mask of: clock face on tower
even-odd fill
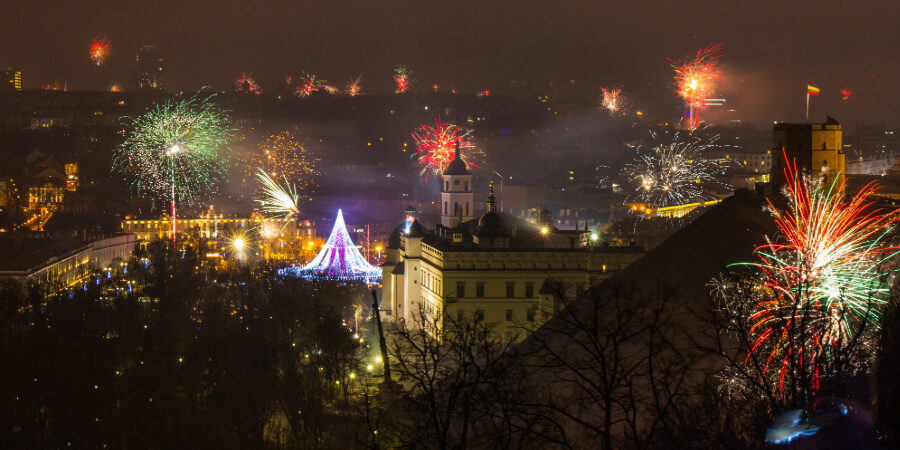
[[[456,179],[458,180],[454,180],[454,185],[458,185],[457,186],[460,184],[460,180]]]

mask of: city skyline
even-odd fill
[[[579,0],[563,6],[498,2],[487,5],[403,2],[381,5],[347,1],[321,8],[301,5],[287,8],[269,1],[251,5],[203,2],[187,4],[165,1],[150,5],[61,5],[50,8],[38,3],[17,4],[0,21],[0,37],[12,44],[0,49],[0,65],[21,69],[25,88],[36,88],[56,81],[72,90],[104,90],[112,83],[130,86],[136,52],[143,45],[156,45],[165,62],[168,91],[195,90],[205,86],[227,91],[241,73],[252,73],[265,90],[271,90],[285,77],[313,73],[340,86],[362,73],[366,93],[390,92],[393,67],[404,63],[413,73],[413,91],[429,89],[434,84],[464,92],[491,91],[502,93],[510,91],[511,79],[523,84],[522,93],[543,93],[569,83],[568,97],[599,98],[601,86],[623,85],[636,107],[656,117],[674,120],[684,108],[674,92],[672,62],[714,43],[723,43],[721,95],[727,102],[705,113],[712,121],[741,120],[763,125],[773,121],[803,121],[805,108],[804,97],[807,82],[823,89],[810,108],[811,115],[840,117],[843,122],[899,122],[888,99],[900,90],[892,81],[900,62],[878,51],[878,42],[893,42],[899,35],[888,22],[900,8],[894,5],[847,10],[807,1],[782,5],[764,1],[729,9],[708,0],[685,5],[672,2],[599,5]],[[92,39],[107,36],[113,47],[102,67],[91,62],[87,51]],[[851,99],[844,102],[841,90],[852,91]]]

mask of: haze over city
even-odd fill
[[[890,51],[900,40],[897,2],[564,1],[350,1],[312,3],[173,1],[80,4],[41,0],[5,5],[0,23],[0,448],[431,449],[900,449],[900,123],[900,59]]]
[[[97,3],[17,2],[0,19],[0,37],[9,44],[0,49],[2,63],[23,69],[28,88],[54,82],[67,83],[70,90],[102,90],[111,82],[129,84],[136,50],[143,45],[157,45],[166,61],[170,90],[194,90],[204,86],[225,90],[241,72],[252,72],[264,88],[271,89],[286,76],[309,72],[339,85],[362,73],[369,92],[390,91],[392,68],[401,63],[411,68],[422,89],[435,83],[469,92],[487,89],[500,93],[509,90],[511,80],[526,83],[528,92],[547,92],[551,83],[558,89],[574,80],[574,86],[563,94],[569,97],[599,97],[599,86],[622,85],[632,94],[636,106],[659,118],[667,118],[677,110],[668,58],[680,59],[711,43],[723,43],[721,96],[727,99],[726,107],[710,110],[710,118],[735,118],[757,124],[804,119],[803,89],[808,82],[824,89],[812,111],[839,116],[849,125],[859,120],[897,122],[898,116],[891,100],[900,90],[894,78],[900,70],[900,61],[887,50],[900,36],[892,21],[900,7],[892,2],[868,2],[861,5],[808,1],[761,1],[727,5],[715,1],[669,2],[648,1],[603,3],[580,0],[558,3],[497,1],[493,2],[346,1],[286,5],[280,2],[164,2]],[[114,47],[108,62],[99,70],[83,57],[92,37],[108,36]],[[853,91],[852,100],[842,102],[841,89]]]

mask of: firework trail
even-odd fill
[[[707,138],[702,137],[704,130],[693,132],[676,132],[670,141],[664,141],[658,138],[656,133],[651,132],[652,138],[658,142],[652,148],[639,147],[637,161],[626,166],[625,174],[635,183],[635,191],[629,197],[629,201],[637,201],[657,208],[709,200],[715,198],[708,190],[715,186],[726,190],[730,187],[718,181],[717,177],[724,173],[724,167],[716,160],[705,158],[705,152],[709,149],[717,146],[718,135]]]
[[[270,214],[287,219],[294,218],[300,213],[298,203],[300,198],[295,186],[290,185],[284,176],[285,186],[281,186],[268,175],[264,170],[260,169],[257,176],[263,187],[264,194],[266,195],[265,199],[261,201],[263,213]]]
[[[721,80],[721,72],[718,66],[718,59],[722,56],[717,54],[721,49],[723,44],[711,44],[704,49],[700,49],[692,60],[684,61],[679,60],[673,67],[676,73],[675,78],[675,91],[685,102],[689,110],[689,128],[693,129],[699,126],[699,112],[707,107],[705,100],[715,96],[716,82]]]
[[[458,143],[461,151],[474,149],[473,143],[467,139],[471,131],[460,133],[460,129],[455,124],[444,124],[438,116],[435,122],[435,126],[421,125],[421,132],[412,134],[416,144],[416,152],[413,156],[418,157],[418,161],[421,166],[420,175],[425,176],[427,182],[429,173],[439,176],[455,157],[455,151]]]
[[[626,100],[621,87],[614,86],[610,88],[601,88],[602,92],[602,97],[600,107],[606,110],[611,116],[619,115],[625,112]]]
[[[176,203],[192,204],[201,193],[212,188],[224,177],[226,166],[223,153],[232,136],[232,131],[226,111],[218,107],[212,100],[215,94],[202,98],[197,95],[187,98],[180,94],[174,98],[157,105],[153,110],[126,123],[131,129],[122,145],[114,150],[114,171],[125,173],[135,191],[148,193],[172,202],[173,214]],[[173,220],[173,238],[176,232]]]
[[[863,348],[861,360],[852,362],[864,366],[874,353],[874,343],[882,312],[887,305],[892,271],[885,264],[900,248],[884,244],[884,237],[898,221],[897,213],[885,214],[872,208],[872,197],[878,189],[870,183],[850,200],[843,199],[844,183],[822,186],[821,180],[799,175],[789,163],[785,173],[788,183],[785,189],[791,211],[781,211],[770,203],[769,207],[780,230],[779,239],[772,239],[756,249],[757,263],[742,264],[754,269],[758,276],[749,290],[752,294],[747,319],[750,330],[751,354],[758,354],[765,363],[763,371],[764,380],[784,394],[785,380],[797,377],[797,373],[807,373],[814,389],[826,363],[837,353],[858,344]],[[744,299],[727,299],[726,308],[739,309]]]
[[[396,84],[396,88],[395,93],[405,93],[408,91],[411,81],[410,77],[412,72],[407,69],[404,65],[400,65],[395,68],[395,74],[393,78]]]
[[[261,94],[261,88],[255,81],[252,77],[252,75],[247,75],[246,73],[242,73],[240,77],[236,78],[234,81],[234,90],[240,92],[244,92],[256,94]]]
[[[111,51],[111,43],[104,37],[99,40],[95,37],[89,47],[90,59],[98,66],[105,62]]]
[[[301,85],[297,88],[296,93],[299,97],[307,97],[320,90],[325,91],[331,94],[338,92],[338,90],[331,86],[327,85],[327,80],[323,80],[317,79],[315,75],[304,74],[301,80]]]
[[[358,96],[362,94],[361,83],[362,74],[355,79],[351,80],[347,83],[345,91],[346,95],[353,97]]]

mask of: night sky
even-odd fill
[[[811,118],[822,121],[826,112],[848,125],[860,120],[900,125],[900,109],[895,104],[900,94],[900,52],[895,50],[900,40],[900,3],[892,1],[839,2],[835,1],[624,1],[615,3],[592,0],[535,1],[483,0],[445,1],[405,0],[379,1],[337,0],[325,2],[166,0],[136,2],[74,2],[37,0],[6,3],[0,21],[0,65],[20,68],[27,88],[58,81],[72,90],[101,90],[113,82],[129,87],[137,48],[148,43],[158,47],[166,61],[168,91],[191,90],[206,85],[225,90],[241,72],[252,72],[265,90],[286,76],[310,72],[340,87],[361,72],[367,92],[388,92],[394,65],[406,64],[421,90],[434,83],[470,92],[487,88],[502,93],[513,80],[527,83],[528,92],[545,92],[551,82],[556,86],[575,83],[570,95],[600,96],[598,86],[624,85],[636,108],[660,118],[680,117],[680,104],[672,90],[672,70],[666,58],[680,59],[711,43],[724,43],[721,62],[725,79],[718,90],[728,102],[705,116],[711,120],[739,119],[764,125],[776,120],[803,121],[806,83],[820,87],[823,94],[812,102]],[[93,37],[107,36],[113,45],[113,54],[102,68],[95,67],[88,58],[88,47]],[[842,101],[841,88],[853,91],[852,100]]]

